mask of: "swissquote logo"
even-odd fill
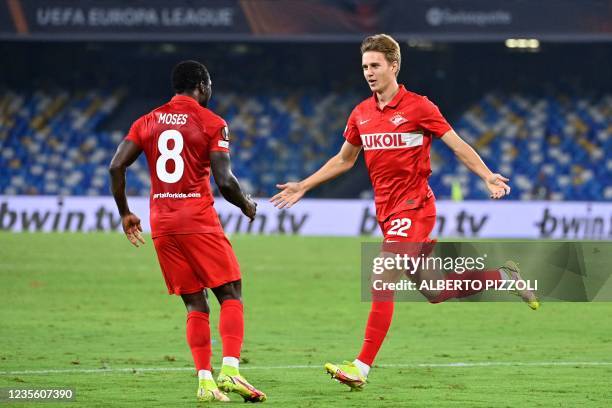
[[[423,145],[423,133],[382,133],[380,134],[362,134],[361,136],[364,149],[365,150],[398,149],[407,148]]]

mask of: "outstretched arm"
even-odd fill
[[[238,181],[232,172],[231,167],[230,153],[218,151],[211,151],[210,156],[212,174],[221,194],[227,201],[236,206],[252,221],[255,217],[257,204],[253,201],[249,195],[245,195],[242,190]]]
[[[280,209],[285,208],[289,208],[303,197],[306,192],[344,173],[353,167],[361,150],[361,146],[355,146],[348,142],[344,142],[339,153],[326,162],[320,169],[305,179],[299,182],[290,182],[283,184],[277,184],[277,188],[282,190],[270,199],[274,206]]]
[[[127,238],[134,246],[139,247],[138,242],[144,244],[144,240],[141,235],[142,229],[139,218],[134,214],[130,212],[127,201],[125,189],[126,181],[125,177],[127,168],[138,158],[142,151],[138,145],[128,140],[122,142],[118,147],[109,167],[109,171],[111,179],[111,190],[119,211],[122,221],[122,226]]]
[[[471,147],[452,130],[450,130],[443,135],[441,139],[455,154],[464,165],[482,179],[490,193],[490,198],[497,199],[509,194],[511,189],[506,183],[509,179],[491,171],[482,160],[476,151]]]

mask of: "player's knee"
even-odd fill
[[[207,301],[203,293],[196,293],[194,294],[189,294],[181,295],[182,298],[188,312],[195,311],[206,313],[209,313],[209,309]]]
[[[190,304],[186,304],[187,312],[196,311],[209,314],[208,313],[210,312],[209,308],[207,304],[193,303],[188,303]]]
[[[230,300],[235,300],[242,301],[241,296],[239,293],[232,292],[230,293],[226,293],[222,295],[217,296],[217,297],[219,304],[223,304],[225,301]]]
[[[212,289],[212,290],[220,304],[227,300],[237,300],[241,301],[241,281],[234,281],[220,286]]]

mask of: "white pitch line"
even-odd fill
[[[462,362],[440,363],[417,363],[395,364],[384,364],[376,365],[373,367],[390,368],[460,368],[483,367],[534,367],[557,366],[612,366],[612,362],[559,362]],[[33,375],[56,374],[88,374],[92,373],[97,374],[115,373],[156,372],[189,371],[194,371],[193,367],[141,367],[139,368],[111,368],[89,369],[57,369],[35,370],[0,371],[0,375]],[[270,370],[293,369],[322,369],[324,365],[282,365],[280,366],[242,366],[240,370]]]

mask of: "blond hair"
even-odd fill
[[[389,63],[397,62],[398,68],[396,75],[398,76],[401,65],[401,54],[400,47],[397,41],[387,34],[378,34],[369,36],[364,39],[361,45],[361,55],[368,51],[372,51],[381,52]]]

